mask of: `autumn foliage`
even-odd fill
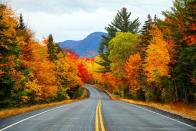
[[[1,28],[0,35],[0,47],[1,51],[0,58],[0,74],[1,76],[0,80],[1,84],[0,95],[0,101],[1,107],[13,105],[13,104],[18,105],[29,103],[51,102],[52,101],[68,99],[78,97],[77,95],[81,95],[78,92],[83,85],[83,83],[87,81],[86,70],[82,63],[78,61],[80,61],[78,57],[71,52],[68,51],[66,52],[60,49],[53,39],[52,35],[50,35],[41,42],[35,40],[32,31],[26,27],[23,21],[22,15],[20,15],[20,18],[16,17],[12,10],[8,7],[6,5],[0,4],[0,24]]]
[[[138,88],[139,86],[140,81],[138,80],[140,80],[140,76],[142,65],[142,61],[139,53],[134,53],[136,54],[131,55],[125,64],[124,69],[125,67],[126,72],[127,73],[125,73],[131,88]]]
[[[22,14],[18,18],[11,9],[4,4],[0,4],[0,80],[1,84],[0,95],[0,103],[2,106],[17,105],[28,103],[37,103],[68,99],[77,97],[84,83],[98,84],[113,93],[122,97],[137,99],[148,101],[169,102],[175,102],[179,101],[188,102],[195,102],[196,98],[195,85],[196,87],[196,38],[195,29],[196,31],[195,8],[196,2],[191,0],[175,0],[171,11],[163,11],[164,20],[158,19],[156,15],[153,19],[149,14],[148,19],[142,28],[139,33],[139,20],[137,17],[133,22],[129,18],[131,13],[125,8],[122,8],[117,14],[113,22],[106,27],[108,35],[102,38],[99,50],[99,54],[94,58],[81,58],[72,51],[68,49],[61,49],[54,40],[51,34],[41,42],[35,40],[33,33],[23,22]]]
[[[196,98],[195,86],[196,84],[196,54],[195,56],[196,48],[195,46],[196,42],[195,32],[196,28],[195,21],[195,8],[196,2],[191,0],[175,0],[171,11],[163,11],[162,13],[165,17],[164,21],[160,19],[155,15],[153,19],[149,13],[147,21],[145,21],[140,33],[129,31],[128,26],[125,31],[120,29],[124,29],[129,21],[129,17],[122,18],[118,18],[118,16],[123,16],[123,12],[118,11],[116,18],[111,22],[105,30],[109,33],[108,37],[103,37],[100,47],[100,60],[94,61],[100,66],[95,74],[98,77],[93,77],[95,82],[119,96],[129,98],[148,101],[169,102],[186,102],[188,103],[195,102]],[[131,29],[134,30],[138,30],[137,25]],[[121,23],[122,21],[126,21],[125,23]],[[104,49],[107,48],[104,53]]]
[[[146,54],[144,69],[146,75],[149,82],[154,81],[159,81],[159,78],[164,76],[168,76],[169,72],[169,66],[168,66],[170,62],[170,57],[169,52],[167,47],[168,43],[163,39],[163,35],[160,30],[159,30],[157,26],[154,25],[150,32],[151,36],[152,34],[152,39],[150,42],[149,46],[147,47]]]
[[[88,82],[89,78],[89,74],[88,71],[85,66],[83,62],[79,62],[78,67],[79,76],[80,76],[82,81],[84,82]]]

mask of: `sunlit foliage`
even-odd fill
[[[123,78],[123,71],[124,73],[123,65],[129,57],[129,54],[130,56],[132,52],[133,53],[135,45],[138,43],[138,36],[134,34],[130,33],[126,33],[118,32],[114,38],[109,42],[109,46],[110,52],[109,59],[111,62],[110,66],[113,74],[118,78],[120,79]]]
[[[147,47],[146,54],[144,69],[146,73],[147,77],[147,79],[149,82],[153,81],[158,82],[160,77],[167,76],[168,76],[169,72],[169,68],[168,65],[170,61],[169,50],[168,52],[167,45],[168,43],[165,41],[164,41],[162,33],[158,28],[158,27],[154,25],[150,32],[152,36],[152,40],[150,42],[149,46]]]
[[[15,16],[15,15],[10,8],[3,4],[0,4],[0,47],[1,51],[0,58],[0,76],[1,74],[0,83],[1,81],[0,96],[1,100],[0,101],[1,107],[5,106],[9,106],[14,104],[17,105],[28,103],[32,103],[49,102],[51,101],[68,99],[74,97],[78,97],[77,94],[78,89],[83,86],[82,80],[86,81],[85,68],[81,68],[79,65],[79,58],[72,54],[63,52],[54,41],[52,35],[50,35],[41,42],[36,41],[31,30],[27,28],[21,14],[19,18]]]
[[[136,54],[130,55],[130,56],[126,63],[124,67],[126,72],[127,73],[125,73],[131,88],[139,88],[140,81],[138,80],[140,80],[140,76],[142,65],[142,61],[140,56],[139,53],[134,53]]]

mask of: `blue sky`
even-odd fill
[[[104,27],[112,21],[117,11],[124,7],[128,8],[128,10],[132,12],[131,20],[132,19],[139,17],[140,22],[142,23],[145,21],[148,14],[152,15],[157,14],[159,18],[163,18],[161,11],[165,10],[169,10],[172,5],[172,0],[0,0],[5,2],[13,8],[18,14],[21,13],[24,15],[25,22],[35,33],[36,39],[40,40],[45,37],[50,33],[52,33],[56,41],[62,41],[70,39],[74,40],[78,40],[82,39],[90,33],[97,31],[105,31]]]

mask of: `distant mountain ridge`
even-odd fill
[[[82,40],[77,40],[79,41],[73,40],[68,40],[61,42],[58,43],[61,48],[66,48],[71,49],[76,52],[76,53],[82,57],[87,57],[91,58],[97,55],[98,53],[99,44],[100,44],[102,36],[106,35],[106,33],[102,32],[94,32],[90,34],[87,37]]]

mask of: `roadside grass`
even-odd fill
[[[98,85],[94,85],[97,87],[99,87],[99,89],[105,92],[106,93],[107,93],[111,100],[118,100],[138,105],[142,105],[155,108],[161,110],[177,115],[182,116],[182,117],[196,121],[196,105],[194,104],[186,104],[181,102],[175,103],[162,103],[150,102],[140,101],[129,99],[120,98],[120,97],[114,95],[100,86]]]
[[[137,101],[135,100],[125,99],[119,98],[119,100],[130,103],[140,105],[142,105],[155,108],[158,109],[178,115],[183,117],[186,118],[196,121],[196,106],[194,105],[192,105],[188,104],[190,105],[183,103],[172,103],[164,104],[152,102]]]
[[[55,106],[63,104],[71,103],[72,102],[77,100],[63,100],[65,101],[55,102],[43,104],[38,104],[29,106],[19,107],[9,108],[5,109],[1,109],[0,112],[0,119],[1,119],[12,116],[23,113],[30,111],[31,111],[47,107]]]
[[[65,100],[57,102],[53,102],[49,103],[39,104],[27,106],[19,107],[8,108],[2,109],[0,111],[0,119],[3,119],[8,117],[13,116],[27,112],[40,109],[43,108],[56,106],[64,104],[66,104],[78,101],[82,99],[84,99],[88,97],[88,92],[85,88],[83,92],[83,93],[80,98],[76,99]]]

